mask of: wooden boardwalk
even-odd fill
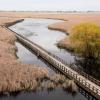
[[[67,76],[71,79],[72,79],[81,87],[85,90],[87,91],[99,100],[100,100],[100,87],[98,82],[97,82],[98,84],[93,83],[95,82],[89,81],[91,80],[87,77],[84,76],[86,75],[81,75],[80,73],[75,70],[74,70],[70,67],[62,60],[56,56],[47,51],[43,48],[35,43],[34,43],[21,35],[20,35],[9,29],[10,31],[14,32],[19,42],[26,46],[27,48],[33,52],[34,52],[38,55],[36,56],[40,56],[55,67],[57,69],[63,73],[63,74]]]

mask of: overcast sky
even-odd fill
[[[43,10],[51,10],[49,11],[57,10],[72,11],[72,10],[83,11],[91,10],[96,11],[100,11],[100,0],[0,0],[0,10],[18,10],[23,11],[24,9],[24,11],[28,10],[28,11]]]

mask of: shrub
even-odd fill
[[[72,33],[70,36],[71,45],[72,45],[76,53],[80,54],[85,57],[88,58],[99,58],[100,56],[100,26],[94,25],[96,24],[88,23],[82,23],[78,25],[77,24],[74,28],[73,26]]]

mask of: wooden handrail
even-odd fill
[[[46,60],[50,62],[51,64],[55,65],[56,68],[60,70],[60,71],[66,75],[67,74],[70,78],[74,79],[77,83],[78,84],[82,84],[80,85],[84,87],[84,89],[85,89],[92,92],[93,95],[94,93],[94,97],[96,95],[98,99],[100,96],[100,89],[97,88],[95,84],[94,86],[94,82],[97,82],[97,80],[92,77],[84,72],[81,71],[80,73],[79,70],[75,68],[72,66],[69,67],[67,63],[63,60],[57,56],[49,52],[40,46],[35,43],[34,43],[23,36],[18,34],[11,30],[11,31],[15,33],[16,37],[28,47],[33,50],[34,48],[35,52],[36,52],[42,57]],[[90,83],[94,80],[93,84]],[[74,66],[76,66],[75,64]],[[86,81],[87,80],[89,81]]]

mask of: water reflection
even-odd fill
[[[81,58],[81,59],[76,57],[75,59],[76,63],[77,66],[78,64],[78,68],[81,70],[82,70],[88,74],[94,77],[99,80],[100,80],[100,61],[95,59],[93,59]]]
[[[15,95],[16,94],[12,94],[8,96],[2,96],[0,99],[1,100],[85,100],[83,95],[82,97],[81,94],[78,93],[75,97],[74,95],[72,96],[69,92],[68,94],[65,90],[64,92],[63,89],[59,88],[57,88],[53,90],[48,90],[50,91],[46,90],[41,91],[39,90],[35,92],[33,91],[28,92],[22,91],[24,92],[19,92],[19,93]],[[91,97],[89,97],[88,100],[97,100],[95,98]]]
[[[69,52],[64,51],[66,50],[61,49],[61,50],[57,48],[55,44],[60,40],[64,38],[66,35],[61,32],[57,31],[49,30],[47,27],[47,26],[56,22],[58,22],[57,20],[45,19],[26,19],[24,22],[17,24],[11,27],[11,29],[15,30],[16,32],[25,36],[32,41],[38,44],[47,50],[58,56],[63,59],[70,63],[73,62],[74,62],[74,56]],[[44,90],[44,89],[41,91],[39,90],[35,92],[23,92],[19,93],[19,95],[14,98],[12,96],[5,98],[7,97],[2,98],[2,100],[15,100],[13,99],[20,100],[52,100],[84,100],[90,100],[92,99],[85,98],[82,94],[78,92],[76,95],[72,95],[72,94],[67,92],[60,88],[57,88],[52,91],[50,90]],[[54,68],[54,70],[52,70],[53,67],[45,62],[46,61],[41,60],[41,58],[38,58],[30,52],[24,47],[18,43],[16,43],[16,45],[18,48],[17,56],[18,56],[21,62],[28,64],[37,64],[41,66],[47,67],[47,68],[52,76],[54,74],[51,74],[56,72]],[[35,36],[34,33],[37,34],[37,36]],[[29,34],[32,33],[33,33],[33,34]],[[22,51],[24,52],[21,52]]]

